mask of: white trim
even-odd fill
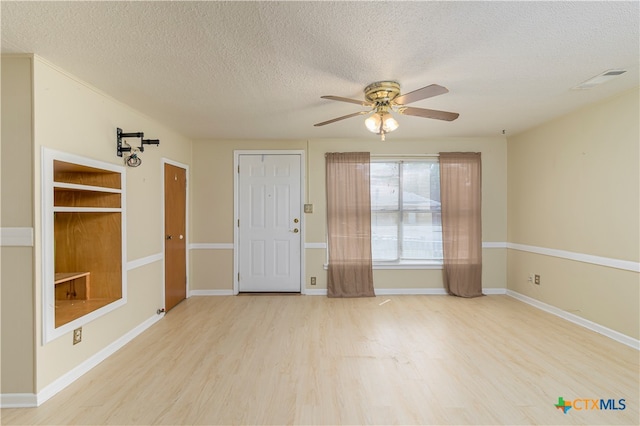
[[[562,250],[512,243],[507,243],[507,248],[522,251],[543,255],[592,264],[636,272],[640,272],[640,262],[629,261],[592,255]]]
[[[507,242],[482,242],[482,248],[484,249],[503,248],[507,248]],[[327,242],[309,242],[304,245],[304,249],[327,249]]]
[[[327,294],[327,289],[306,289],[306,290],[305,294],[309,296],[326,296]]]
[[[37,402],[36,406],[39,406],[75,381],[135,338],[162,318],[164,314],[159,315],[155,315],[146,320],[86,360],[42,389],[37,395]]]
[[[192,296],[233,296],[235,292],[231,289],[213,289],[211,290],[190,290],[189,294],[190,298]]]
[[[488,295],[504,295],[508,292],[506,288],[483,288],[482,290],[483,294]]]
[[[443,270],[443,264],[441,263],[438,264],[434,263],[387,263],[389,264],[381,263],[376,263],[374,262],[372,266],[373,270]]]
[[[76,184],[61,182],[54,182],[53,186],[54,188],[69,189],[83,191],[91,191],[105,193],[109,193],[120,194],[122,193],[122,189],[94,186],[88,185]]]
[[[378,289],[374,288],[375,296],[390,295],[447,295],[445,288],[384,288]],[[507,293],[507,289],[503,288],[483,288],[483,294],[488,295],[503,295]],[[306,295],[323,296],[327,296],[327,289],[307,289]]]
[[[190,215],[189,207],[190,203],[189,185],[190,179],[190,172],[189,165],[185,164],[163,157],[160,162],[161,190],[161,226],[160,233],[162,244],[162,282],[161,297],[163,309],[165,306],[166,296],[165,292],[166,286],[166,279],[165,275],[166,267],[165,263],[166,259],[164,255],[166,252],[165,241],[165,163],[185,170],[186,183],[185,194],[185,263],[186,266],[185,294],[188,299],[189,295],[189,281],[190,277],[189,256],[189,245]]]
[[[4,227],[0,229],[0,246],[6,247],[9,246],[16,246],[33,247],[34,243],[34,229],[31,227]]]
[[[16,394],[0,394],[0,408],[28,408],[37,407],[37,395],[32,393],[18,393]]]
[[[507,248],[507,243],[505,242],[482,242],[482,248],[485,249],[492,249]]]
[[[152,255],[148,256],[131,261],[127,262],[126,266],[126,270],[128,271],[150,264],[163,260],[163,253],[159,253]]]
[[[233,249],[235,248],[233,243],[192,243],[188,245],[189,250],[206,249],[212,249],[216,250],[221,249]]]
[[[41,340],[43,345],[91,321],[126,304],[128,295],[127,276],[126,266],[127,262],[127,233],[126,218],[127,214],[126,203],[127,196],[126,167],[48,148],[43,146],[41,150],[41,188],[40,192],[41,202],[41,251],[42,255],[41,270],[41,290],[42,310],[41,321],[42,327]],[[121,282],[122,294],[121,298],[59,327],[55,327],[54,321],[55,315],[54,275],[55,271],[54,262],[54,212],[61,211],[103,211],[120,213],[121,229]],[[119,174],[121,191],[121,208],[115,209],[71,208],[55,207],[53,198],[54,172],[54,160],[58,160],[94,168],[111,171]]]
[[[234,218],[233,222],[234,236],[233,277],[233,295],[239,294],[239,285],[238,281],[239,265],[239,255],[238,251],[239,235],[238,228],[235,224],[239,218],[239,201],[238,197],[239,179],[239,173],[237,172],[239,165],[239,160],[241,155],[299,155],[300,161],[300,231],[300,294],[306,294],[305,277],[306,272],[305,269],[306,265],[304,251],[305,247],[305,218],[304,209],[306,185],[305,183],[306,175],[306,154],[305,150],[234,150],[233,180],[234,210]]]
[[[325,242],[311,242],[307,243],[304,243],[304,248],[307,249],[326,249],[327,247],[327,243]]]
[[[444,288],[393,288],[375,289],[374,287],[374,291],[377,296],[380,295],[445,295],[447,294]]]
[[[76,212],[99,213],[117,213],[125,211],[121,208],[106,208],[84,207],[53,207],[53,212],[69,212],[73,213]]]
[[[506,294],[522,302],[578,325],[605,336],[640,351],[640,341],[636,339],[576,315],[565,311],[561,309],[538,300],[511,290],[507,289]]]

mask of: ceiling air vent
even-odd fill
[[[572,88],[574,90],[589,89],[609,81],[617,77],[626,72],[626,70],[618,69],[614,69],[612,70],[608,70]]]

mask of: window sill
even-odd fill
[[[423,263],[407,262],[405,263],[373,264],[373,270],[443,270],[443,263]],[[327,270],[328,268],[328,264],[324,264],[322,269]]]

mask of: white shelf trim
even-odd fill
[[[95,192],[108,193],[121,194],[123,190],[112,188],[95,186],[76,184],[61,182],[54,182],[53,187],[55,188],[68,189],[82,191],[90,191]]]
[[[68,212],[75,213],[73,212],[82,213],[120,213],[124,210],[121,208],[108,208],[86,207],[65,207],[59,206],[57,207],[53,207],[53,212]]]

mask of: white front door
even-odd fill
[[[238,156],[238,213],[238,288],[240,292],[301,292],[301,197],[300,190],[301,156],[294,154],[243,154]]]

